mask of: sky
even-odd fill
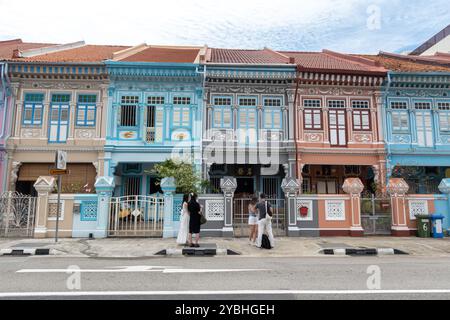
[[[27,42],[68,43],[83,40],[90,44],[135,45],[143,43],[159,45],[207,45],[211,47],[224,48],[260,49],[266,47],[278,50],[318,51],[324,49],[353,53],[375,53],[379,51],[400,52],[414,49],[445,27],[450,24],[450,6],[447,0],[169,0],[80,0],[74,1],[52,0],[0,0],[0,40],[19,38]]]

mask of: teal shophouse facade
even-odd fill
[[[139,195],[145,196],[158,194],[162,191],[151,171],[154,165],[170,158],[174,154],[183,157],[191,157],[199,171],[201,167],[201,124],[203,105],[203,73],[199,63],[203,47],[153,47],[142,45],[116,53],[115,58],[106,62],[110,79],[107,127],[107,140],[105,148],[105,176],[114,178],[115,189],[112,196],[121,197]]]
[[[434,198],[434,212],[428,212],[445,214],[444,227],[449,229],[449,210],[450,204],[447,185],[450,177],[450,72],[407,72],[391,71],[388,75],[388,79],[385,85],[385,106],[383,110],[387,153],[387,178],[402,178],[409,184],[409,194],[430,195]]]

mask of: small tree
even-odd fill
[[[156,164],[152,170],[151,173],[155,174],[158,178],[158,184],[163,178],[170,177],[175,178],[177,188],[175,192],[185,194],[193,192],[198,193],[202,192],[209,186],[209,182],[201,179],[200,175],[196,171],[194,166],[190,163],[184,162],[180,160],[169,159],[159,164]]]

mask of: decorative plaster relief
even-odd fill
[[[34,129],[28,128],[26,129],[22,129],[21,132],[21,137],[24,138],[39,138],[41,135],[41,129]]]
[[[304,140],[308,142],[322,142],[323,140],[323,134],[319,133],[306,133],[304,137]]]
[[[91,139],[95,137],[95,130],[93,129],[76,129],[75,132],[75,137],[79,139]]]
[[[353,136],[353,140],[357,142],[372,142],[373,138],[372,139],[372,134],[354,134]]]
[[[393,142],[396,143],[403,144],[407,144],[411,143],[411,137],[408,135],[394,135],[393,138]]]

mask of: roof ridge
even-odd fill
[[[29,58],[37,56],[49,54],[78,48],[82,47],[86,45],[84,41],[79,41],[77,42],[57,45],[53,45],[46,47],[25,50],[21,51],[22,50],[16,50],[14,53],[13,57],[18,58]]]
[[[119,61],[129,57],[145,50],[150,47],[145,43],[141,43],[141,44],[124,49],[113,53],[112,58],[113,61]]]
[[[276,55],[285,59],[286,61],[284,62],[291,64],[295,64],[295,58],[290,57],[283,54],[270,48],[266,47],[265,46],[264,51],[268,51],[268,52]]]
[[[352,56],[348,54],[345,54],[325,49],[323,49],[322,53],[329,55],[342,59],[349,61],[358,63],[371,67],[380,67],[380,65],[375,62],[375,61],[361,57],[356,56]]]
[[[0,41],[0,44],[4,44],[2,45],[9,44],[21,44],[23,43],[22,39],[18,38],[17,39],[13,39],[9,40]]]

